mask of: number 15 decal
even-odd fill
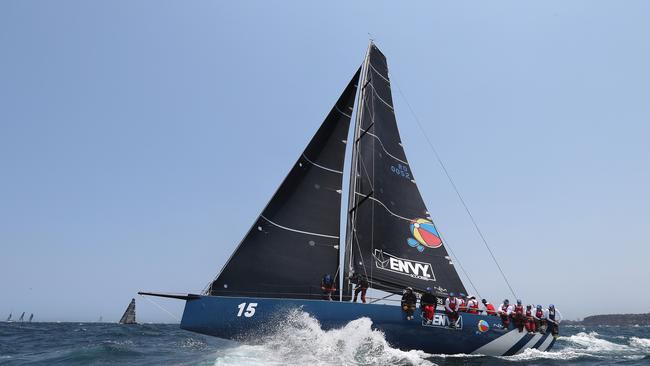
[[[259,304],[255,303],[249,303],[247,307],[245,302],[238,305],[239,312],[238,310],[237,316],[241,318],[242,314],[246,317],[251,317],[255,314],[256,306]]]

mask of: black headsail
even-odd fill
[[[349,127],[360,71],[357,71],[312,139],[270,201],[217,277],[206,290],[209,295],[278,297],[289,298],[320,298],[320,281],[324,274],[336,275],[339,264],[339,238],[343,167]]]
[[[371,287],[397,293],[407,286],[422,290],[430,286],[439,295],[445,296],[448,292],[465,292],[464,287],[451,261],[421,196],[402,146],[394,112],[386,58],[372,42],[363,67],[353,155],[349,208],[347,247],[346,254],[346,276],[356,273],[367,276]]]
[[[124,313],[119,322],[121,324],[136,324],[136,317],[135,308],[136,302],[135,304],[135,299],[132,299]]]

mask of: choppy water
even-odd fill
[[[102,323],[0,323],[0,365],[103,365],[107,364],[134,365],[311,365],[489,365],[612,365],[650,365],[650,327],[562,327],[563,335],[550,353],[529,350],[522,354],[509,357],[492,357],[461,355],[451,356],[432,355],[419,351],[407,352],[392,348],[386,342],[381,332],[372,331],[370,319],[357,319],[341,329],[323,331],[315,320],[307,315],[301,313],[293,316],[275,335],[263,338],[256,345],[245,345],[180,330],[177,325],[149,324],[130,326]]]

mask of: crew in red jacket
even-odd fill
[[[519,332],[523,332],[524,326],[524,309],[521,300],[517,300],[517,304],[515,306],[511,315],[511,316],[514,321],[515,325],[519,330]]]
[[[485,299],[482,299],[482,302],[485,308],[485,311],[487,315],[496,315],[496,311],[494,305],[490,303]]]
[[[527,305],[526,307],[524,319],[525,323],[526,330],[530,333],[534,333],[536,329],[535,322],[534,313],[531,305]]]
[[[479,304],[475,297],[476,296],[471,295],[468,297],[467,306],[467,312],[471,314],[479,314]]]

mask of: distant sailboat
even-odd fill
[[[25,312],[23,312],[20,317],[19,320],[21,323],[22,321],[23,323],[24,319]]]
[[[138,324],[136,323],[135,310],[135,299],[132,299],[124,313],[119,322],[121,324]]]
[[[6,322],[11,322],[12,314],[11,312],[6,320]]]
[[[103,322],[103,318],[101,315],[98,320],[99,323],[102,323]]]
[[[31,314],[30,315],[28,322],[31,323],[33,319],[34,315],[33,313]]]

